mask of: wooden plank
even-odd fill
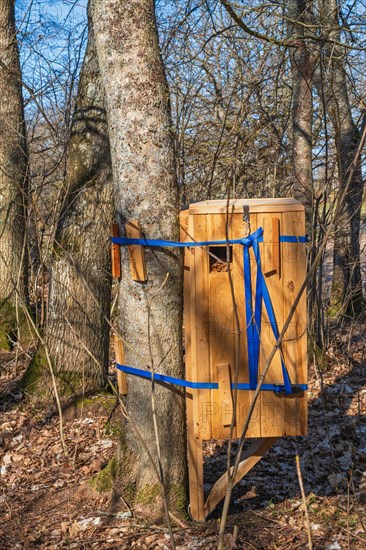
[[[122,365],[124,364],[124,351],[123,342],[116,333],[114,336],[114,343],[116,362]],[[117,369],[117,384],[120,395],[127,395],[127,378],[125,373]]]
[[[285,336],[283,347],[286,365],[292,383],[307,384],[307,335],[306,292],[301,298]],[[284,318],[286,319],[291,309],[298,292],[306,276],[306,245],[299,243],[282,243],[284,267],[283,271],[284,283]],[[285,398],[285,435],[307,435],[307,397],[306,393],[290,395]],[[301,236],[305,234],[305,217],[303,213],[289,213],[283,213],[282,220],[283,227],[281,232],[285,235],[292,235]]]
[[[180,225],[180,241],[183,242],[189,240],[188,235],[189,211],[190,210],[187,209],[180,211],[179,217]]]
[[[244,282],[243,247],[240,245],[234,245],[233,250],[233,264],[234,286],[235,298],[240,324],[239,362],[238,371],[238,381],[242,383],[249,383],[248,355],[246,325]],[[241,434],[253,397],[254,392],[239,390],[237,393],[237,437]],[[258,399],[248,428],[247,437],[260,437],[260,399]],[[243,214],[235,214],[233,217],[233,238],[240,238],[248,235],[248,226],[243,220]],[[252,230],[256,227],[256,214],[251,214],[250,218]],[[252,257],[251,266],[252,278],[254,282],[255,265]],[[233,369],[233,378],[234,376],[234,367]]]
[[[189,485],[190,512],[193,519],[197,521],[204,521],[203,461],[202,441],[197,437],[198,427],[198,402],[196,394],[197,390],[187,389],[186,394],[187,436],[188,441],[187,449]],[[192,355],[192,338],[194,343],[194,350],[196,340],[195,325],[192,321],[195,315],[195,288],[194,273],[192,268],[194,264],[194,249],[184,248],[184,323],[185,345],[185,372],[187,380],[197,379],[197,372],[195,356]],[[193,233],[193,219],[188,216],[188,210],[180,212],[180,218],[181,230],[180,237],[182,242],[189,240],[186,232]]]
[[[302,211],[305,209],[301,203],[293,203],[283,204],[279,203],[279,204],[268,205],[264,206],[260,205],[255,205],[250,208],[250,213],[281,213],[285,211]]]
[[[231,370],[229,363],[225,363],[217,365],[217,369],[219,389],[219,397],[221,408],[230,413],[226,414],[222,417],[222,423],[224,427],[230,427],[232,420],[232,415],[231,413],[234,409],[233,399],[231,385],[232,381]]]
[[[268,437],[266,438],[260,438],[254,442],[244,454],[244,459],[240,462],[234,482],[234,486],[248,473],[263,456],[268,449],[279,439],[275,437]],[[214,509],[221,500],[225,497],[228,480],[227,472],[225,472],[214,485],[204,505],[204,516],[207,517]],[[230,471],[233,472],[233,466]]]
[[[194,286],[190,291],[191,303],[190,307],[191,323],[191,353],[192,381],[210,381],[210,333],[208,291],[208,279],[209,263],[206,248],[192,248],[193,259],[191,267]],[[214,409],[210,396],[210,389],[194,390],[194,401],[195,435],[201,439],[211,439],[211,419]],[[189,216],[193,223],[189,225],[189,232],[196,241],[207,241],[207,221],[206,216]]]
[[[277,394],[270,391],[261,391],[261,437],[272,437],[284,435],[284,399],[282,394]],[[267,277],[265,274],[265,281],[268,289],[276,320],[278,331],[280,332],[283,326],[284,319],[283,296],[283,287],[282,280],[277,277],[275,272],[271,271]],[[272,266],[272,256],[273,226],[272,221],[273,217],[279,218],[280,222],[280,227],[282,227],[282,219],[280,215],[275,216],[267,214],[257,214],[257,221],[259,226],[263,227],[264,233],[263,232],[264,243],[260,245],[261,251],[262,268],[265,273],[268,263]],[[271,326],[264,303],[262,306],[262,320],[260,354],[260,373],[265,367],[266,360],[270,354],[276,341]],[[275,355],[265,379],[265,383],[270,384],[279,384],[283,383],[283,379],[280,350],[278,350]]]
[[[202,440],[196,437],[193,430],[188,430],[188,462],[189,484],[190,512],[191,515],[194,520],[203,522],[205,518],[204,509],[204,499],[203,476],[203,457]]]
[[[147,272],[146,268],[144,247],[137,245],[132,245],[128,247],[130,266],[130,271],[131,277],[134,281],[141,282],[147,282]],[[125,227],[126,233],[127,238],[141,238],[142,235],[141,230],[140,222],[136,219],[132,219],[127,222]]]
[[[118,244],[112,243],[111,248],[111,261],[112,273],[112,277],[117,278],[121,278],[121,260],[120,247]],[[119,227],[117,223],[113,223],[111,226],[111,233],[113,237],[119,237]]]
[[[271,239],[269,243],[266,242],[266,248],[264,258],[264,273],[268,276],[274,273],[279,277],[281,276],[280,269],[280,221],[278,217],[272,217],[272,226]]]
[[[276,271],[279,278],[281,277],[281,272],[280,267],[281,269],[280,258],[280,222],[279,218],[275,217],[272,220],[272,254],[273,258],[274,270]]]
[[[187,449],[190,505],[190,514],[195,521],[204,521],[203,457],[202,442],[199,438],[199,401],[197,396],[198,390],[187,389],[186,396],[187,429],[188,440]],[[184,254],[184,311],[185,353],[186,379],[197,381],[198,377],[196,354],[197,338],[195,318],[196,313],[195,280],[195,248],[186,248]],[[193,218],[188,216],[188,209],[180,214],[181,231],[180,236],[182,242],[189,239],[187,233],[194,234]],[[205,232],[205,218],[203,224],[203,232]]]
[[[226,363],[231,365],[235,364],[235,349],[233,305],[229,281],[228,271],[221,271],[222,268],[227,269],[225,264],[218,264],[214,263],[208,274],[210,345],[210,377],[212,381],[218,382],[218,374],[217,365]],[[212,432],[211,437],[217,439],[228,437],[230,432],[229,428],[233,412],[232,404],[227,401],[221,402],[220,390],[211,390],[211,418]],[[226,214],[219,215],[207,215],[207,239],[211,241],[226,240]],[[222,246],[223,256],[226,257],[226,246]],[[232,437],[236,437],[236,429]]]
[[[300,202],[292,198],[270,198],[266,199],[236,199],[230,201],[229,212],[232,212],[233,207],[235,213],[242,214],[244,206],[248,206],[251,213],[279,212],[288,211],[303,211],[304,207]],[[227,200],[218,200],[216,201],[205,201],[194,203],[189,206],[189,211],[190,215],[209,214],[225,214],[227,211]]]

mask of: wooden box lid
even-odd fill
[[[227,211],[244,214],[244,207],[249,207],[249,213],[265,213],[295,211],[304,211],[304,207],[301,202],[293,198],[259,198],[257,199],[233,199],[229,201],[229,209],[228,207],[227,200],[210,200],[193,203],[189,205],[189,215],[208,214],[225,214]]]

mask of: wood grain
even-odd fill
[[[123,365],[125,360],[123,342],[116,333],[114,336],[114,344],[116,361],[118,364]],[[127,378],[125,373],[117,369],[117,384],[120,395],[127,395],[128,391],[127,390]]]
[[[307,384],[307,333],[306,296],[304,292],[285,336],[283,346],[286,364],[289,374],[292,383]],[[284,317],[287,318],[299,290],[306,276],[306,267],[305,244],[299,243],[282,243],[284,261],[284,279],[283,283],[284,287],[283,297],[284,303]],[[304,392],[285,397],[285,416],[284,435],[307,435],[307,394]],[[304,212],[291,212],[283,214],[283,234],[300,236],[305,234],[305,217]]]
[[[147,272],[146,268],[144,247],[137,245],[130,245],[128,247],[130,266],[130,271],[131,277],[134,281],[141,282],[147,282]],[[125,229],[127,238],[135,238],[140,239],[142,235],[141,230],[141,226],[139,221],[135,219],[130,219],[126,224]]]
[[[111,261],[112,273],[112,277],[117,278],[121,278],[121,260],[120,247],[118,244],[112,243],[111,248]],[[111,233],[113,237],[119,237],[119,227],[117,223],[113,223],[111,226]]]
[[[261,391],[261,437],[268,437],[282,435],[284,432],[284,400],[282,395],[269,391]],[[275,315],[278,331],[280,332],[282,328],[284,320],[283,291],[282,279],[279,279],[275,271],[271,270],[265,277],[265,281],[267,286]],[[260,246],[261,250],[261,257],[265,272],[268,264],[272,267],[273,218],[279,219],[282,228],[282,220],[280,215],[275,216],[271,214],[266,213],[257,215],[258,221],[258,225],[262,227],[264,231],[263,235],[264,241]],[[262,319],[260,353],[260,373],[265,367],[266,361],[272,350],[276,340],[271,327],[269,318],[263,302],[262,309]],[[278,350],[275,355],[265,379],[265,384],[279,384],[283,383],[283,379],[280,350]]]

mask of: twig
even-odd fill
[[[358,535],[354,533],[353,533],[344,527],[340,525],[339,524],[339,528],[343,531],[345,532],[352,537],[353,537],[361,541],[365,544],[366,542],[366,537],[363,537]]]
[[[302,475],[299,455],[296,451],[296,468],[300,489],[303,502],[305,519],[306,526],[307,530],[308,540],[308,544],[309,550],[312,550],[313,547],[311,534],[311,530],[308,511],[307,502],[304,488]]]

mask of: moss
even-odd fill
[[[118,472],[118,461],[114,456],[108,463],[106,467],[97,474],[90,480],[90,484],[95,488],[97,492],[102,493],[110,491],[114,486],[115,480],[117,476]]]
[[[7,331],[5,326],[1,324],[0,327],[0,348],[1,350],[10,351],[11,349],[10,341],[9,340],[8,335],[8,331]]]
[[[12,349],[12,341],[16,340],[18,336],[18,329],[20,336],[22,345],[25,346],[31,342],[32,334],[28,324],[26,316],[20,306],[18,309],[18,320],[17,317],[17,313],[15,305],[10,300],[6,300],[0,304],[0,348],[9,351]]]
[[[44,379],[45,370],[47,366],[47,360],[45,352],[43,347],[40,347],[36,352],[25,373],[22,380],[21,385],[24,389],[30,390],[30,392],[35,391],[37,388],[37,393],[46,394],[46,384],[39,384],[39,380]]]
[[[22,387],[35,392],[40,396],[47,394],[49,375],[49,367],[45,351],[42,345],[35,354],[27,369],[22,381]],[[73,394],[82,387],[82,374],[69,371],[56,372],[57,384],[60,395],[67,397]]]
[[[152,484],[147,484],[142,488],[137,491],[135,498],[135,502],[136,502],[142,505],[147,505],[152,503],[160,493],[160,488],[158,483],[154,483]]]
[[[136,484],[131,482],[129,482],[124,486],[123,491],[123,496],[126,501],[132,505],[134,503],[136,496]]]
[[[106,435],[111,436],[117,437],[119,440],[124,442],[124,438],[122,426],[121,426],[120,422],[113,422],[110,420],[105,423],[104,428]],[[112,407],[114,406],[112,403]]]
[[[181,513],[183,517],[188,519],[187,508],[187,500],[186,491],[185,487],[181,484],[176,484],[171,487],[169,495],[170,506],[175,510]]]
[[[65,397],[69,397],[81,390],[83,386],[83,376],[81,372],[78,372],[66,370],[58,370],[55,374],[57,381],[57,385],[59,389],[60,395]]]

